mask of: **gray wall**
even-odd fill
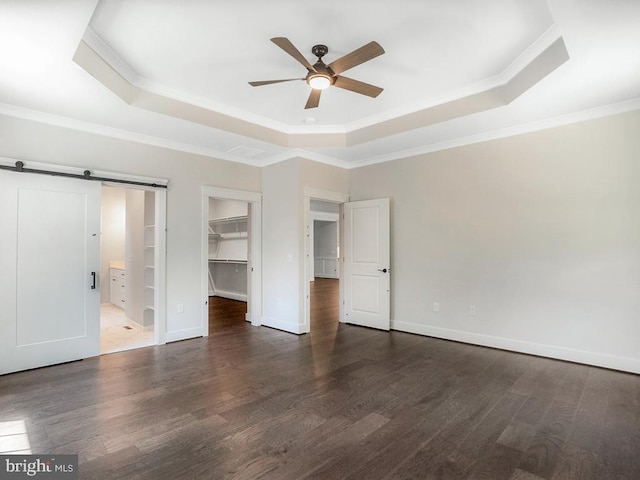
[[[351,170],[350,191],[353,200],[381,197],[391,197],[392,233],[392,326],[397,329],[552,356],[640,372],[640,122],[640,111],[626,114]],[[434,313],[433,304],[438,302],[440,311]],[[470,315],[470,306],[476,307],[476,315]]]

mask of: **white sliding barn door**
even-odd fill
[[[345,298],[344,313],[346,322],[358,325],[386,330],[390,330],[390,239],[389,216],[389,199],[381,199],[344,203],[344,259],[344,290]]]
[[[0,304],[2,308],[0,327],[0,374],[76,360],[99,354],[99,325],[100,291],[99,287],[100,209],[100,183],[96,182],[12,172],[0,172],[0,285]]]

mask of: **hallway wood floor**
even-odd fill
[[[640,476],[640,376],[396,332],[390,333],[330,322],[331,328],[312,328],[311,334],[299,336],[231,320],[225,328],[213,328],[210,337],[151,347],[0,377],[0,451],[11,451],[12,442],[24,441],[34,453],[80,454],[80,479],[261,479],[265,480],[340,479],[637,480]],[[24,422],[28,439],[14,433],[6,426]]]

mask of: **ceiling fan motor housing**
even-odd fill
[[[311,52],[312,50],[313,55],[314,55],[320,59],[327,53],[328,53],[328,47],[325,45],[319,44],[314,46],[313,46]]]

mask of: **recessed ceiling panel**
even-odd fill
[[[545,0],[467,0],[452,2],[418,0],[401,2],[364,0],[309,2],[282,0],[260,1],[219,0],[214,2],[196,1],[101,0],[89,25],[92,30],[136,75],[154,89],[175,97],[188,98],[214,109],[261,117],[281,124],[295,126],[304,124],[308,114],[303,108],[310,89],[303,81],[251,87],[249,81],[305,77],[306,69],[268,40],[277,36],[287,37],[313,64],[312,46],[321,43],[327,45],[330,51],[324,58],[326,64],[375,39],[384,47],[385,54],[348,71],[348,76],[384,88],[382,94],[375,99],[332,87],[323,93],[320,107],[313,110],[315,125],[344,125],[390,112],[410,110],[456,96],[458,92],[501,73],[553,25]]]

